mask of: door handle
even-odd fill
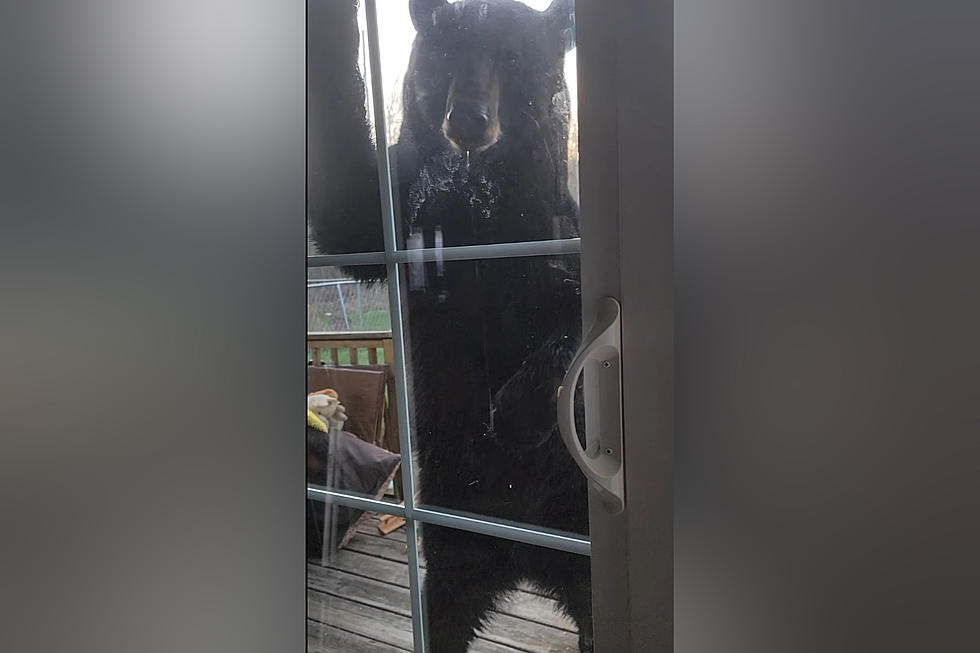
[[[621,352],[620,305],[616,299],[608,296],[600,299],[596,318],[558,389],[557,408],[557,420],[562,439],[572,458],[598,491],[606,508],[615,515],[623,511],[625,502],[624,481]],[[585,380],[586,390],[586,447],[582,447],[575,425],[574,412],[576,390],[579,378],[583,372],[587,372]]]

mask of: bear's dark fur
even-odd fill
[[[556,433],[555,392],[581,338],[578,256],[538,257],[411,263],[401,269],[412,426],[419,460],[421,504],[582,533],[588,532],[587,486]],[[577,235],[577,207],[567,188],[568,95],[562,70],[565,52],[572,44],[571,1],[557,0],[542,13],[510,0],[474,1],[414,0],[409,4],[417,34],[404,86],[404,113],[399,141],[389,149],[399,248],[434,247],[439,233],[444,246],[530,241]],[[313,237],[324,254],[383,250],[379,176],[364,111],[364,88],[356,70],[357,36],[352,3],[318,0],[309,7],[309,207]],[[589,563],[586,557],[446,528],[425,526],[422,541],[427,570],[424,587],[431,649],[434,653],[463,653],[496,600],[524,578],[554,596],[579,625],[581,650],[592,650]],[[384,279],[384,267],[348,267],[347,273],[362,279]]]

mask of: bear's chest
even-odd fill
[[[526,172],[520,158],[466,165],[462,154],[447,151],[426,159],[401,180],[401,216],[405,240],[408,246],[445,247],[536,240],[552,237],[554,207],[547,202],[548,194],[542,192]]]
[[[406,294],[409,337],[421,375],[444,378],[451,387],[464,391],[465,383],[480,383],[479,398],[495,391],[515,373],[529,356],[563,328],[575,333],[579,329],[577,285],[563,283],[561,277],[570,271],[559,265],[562,261],[547,257],[505,258],[407,264],[408,288]]]

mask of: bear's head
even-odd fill
[[[417,32],[405,85],[405,122],[417,142],[447,142],[460,151],[480,153],[501,143],[523,148],[529,140],[562,138],[567,130],[568,97],[563,72],[564,55],[574,44],[572,0],[554,0],[547,10],[538,12],[515,0],[463,0],[453,3],[442,0],[410,0],[410,13]]]

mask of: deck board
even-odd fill
[[[308,565],[308,588],[331,596],[356,598],[359,602],[404,616],[410,616],[410,598],[408,589],[340,571],[323,569],[315,565]]]
[[[576,632],[575,624],[561,612],[556,602],[552,599],[524,590],[506,596],[497,609],[501,613],[536,621],[571,632]],[[407,565],[407,556],[400,548],[405,546],[399,543],[387,541],[383,538],[357,537],[347,544],[349,550],[398,564]],[[390,566],[382,562],[366,562],[358,558],[345,555],[333,568],[349,571],[359,569],[358,574],[370,569],[377,574],[371,578],[378,578],[407,587],[407,566],[404,569],[404,579],[401,574],[401,568]],[[422,572],[424,578],[424,566],[420,564]]]
[[[386,536],[378,530],[378,520],[376,516],[369,516],[369,518],[362,521],[356,531],[365,536],[348,548],[387,559],[407,563],[407,548],[405,532],[403,527]],[[528,583],[522,583],[519,587],[522,591],[536,594],[553,602],[547,595]],[[425,569],[425,563],[423,559],[420,563],[420,568]]]
[[[341,651],[348,653],[389,653],[400,650],[390,645],[378,642],[370,639],[310,620],[307,620],[307,653],[337,653]]]
[[[404,650],[412,650],[412,631],[410,618],[348,599],[331,596],[309,589],[307,599],[307,619],[343,630]]]
[[[404,528],[385,536],[378,531],[376,516],[364,521],[346,548],[324,564],[312,560],[308,562],[308,651],[319,653],[373,653],[377,651],[400,651],[412,649],[411,613]],[[509,594],[502,600],[486,626],[469,648],[469,653],[577,653],[577,632],[573,621],[561,613],[553,599],[521,589]]]

